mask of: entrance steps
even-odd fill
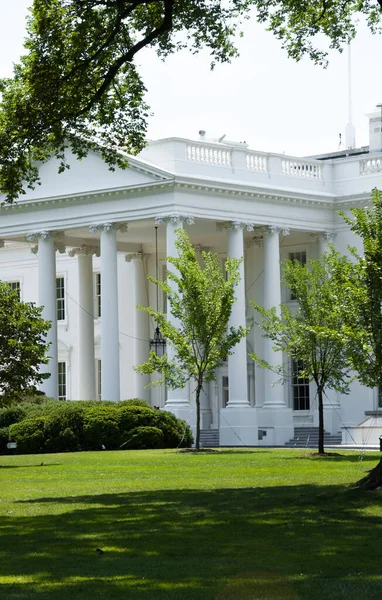
[[[284,444],[286,447],[311,448],[318,448],[319,428],[315,427],[307,426],[309,427],[294,427],[294,438]],[[342,441],[342,433],[334,434],[324,431],[324,444],[329,446],[334,445],[341,445]]]
[[[219,437],[219,430],[217,429],[211,429],[207,430],[203,428],[200,432],[200,446],[206,448],[211,447],[211,448],[215,447],[219,447],[220,442]]]

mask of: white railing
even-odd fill
[[[264,155],[253,153],[246,153],[246,168],[251,171],[262,172],[268,172],[268,160],[266,155]]]
[[[231,157],[231,151],[226,149],[222,149],[211,146],[204,145],[188,144],[186,147],[186,156],[187,160],[207,164],[220,166],[231,167],[232,162]]]
[[[372,159],[367,159],[361,160],[359,161],[360,169],[360,175],[368,175],[381,172],[382,170],[382,158],[376,158]]]
[[[282,174],[287,176],[308,179],[322,179],[322,174],[321,165],[311,162],[288,159],[282,159]]]

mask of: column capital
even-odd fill
[[[100,251],[99,246],[93,245],[87,245],[85,244],[80,247],[76,247],[72,248],[69,252],[69,257],[73,257],[77,255],[96,255],[98,258],[100,255]]]
[[[49,231],[45,230],[43,231],[35,232],[27,234],[25,239],[29,242],[33,242],[39,240],[37,239],[42,239],[46,240],[51,239],[57,240],[61,239],[64,235],[64,231]]]
[[[235,231],[239,230],[254,231],[255,227],[255,224],[251,222],[233,221],[225,221],[221,222],[216,222],[216,227],[217,231],[231,230],[235,230]]]
[[[175,224],[186,223],[190,225],[194,225],[194,217],[189,215],[175,214],[168,214],[170,215],[160,216],[155,218],[155,226],[159,226],[165,223],[171,223]]]
[[[130,253],[125,255],[125,260],[126,262],[130,262],[134,260],[140,260],[142,261],[148,258],[151,255],[141,252],[138,252],[134,253]]]
[[[290,230],[286,227],[279,225],[275,225],[271,224],[273,225],[268,225],[263,228],[263,232],[274,234],[278,234],[282,233],[285,237],[286,236],[290,234]]]
[[[336,233],[331,231],[320,231],[322,232],[314,233],[310,234],[311,239],[315,241],[321,240],[325,240],[326,241],[331,242],[335,239],[336,235]]]
[[[108,222],[104,223],[99,223],[89,226],[89,230],[91,233],[95,233],[103,231],[109,231],[113,230],[123,232],[127,232],[128,228],[127,223],[115,223]]]

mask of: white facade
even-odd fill
[[[58,176],[55,160],[41,167],[42,185],[22,197],[16,204],[2,207],[0,225],[0,279],[20,286],[21,299],[44,305],[44,315],[52,322],[49,372],[53,375],[42,386],[49,396],[71,399],[89,399],[99,397],[113,401],[140,396],[194,424],[195,413],[192,387],[167,392],[163,389],[145,390],[148,379],[135,373],[133,367],[145,360],[155,325],[146,314],[136,309],[137,304],[156,306],[156,288],[147,281],[147,273],[155,275],[155,229],[158,225],[160,278],[165,274],[165,257],[174,253],[174,231],[179,224],[186,228],[194,245],[220,253],[223,262],[227,255],[240,258],[244,254],[243,276],[237,289],[232,324],[253,323],[251,299],[268,307],[292,301],[280,284],[280,262],[295,252],[301,259],[318,257],[331,240],[340,252],[346,252],[347,245],[358,243],[336,212],[367,204],[373,187],[382,187],[382,152],[361,149],[315,158],[298,158],[249,150],[245,145],[170,138],[151,143],[137,158],[131,158],[129,170],[109,172],[99,156],[91,154],[84,161],[71,160],[71,169]],[[276,365],[280,360],[257,328],[252,328],[247,340],[237,346],[233,355],[202,397],[202,429],[219,429],[221,445],[281,445],[293,437],[294,426],[318,425],[312,384],[308,401],[305,388],[299,397],[293,385],[275,385],[272,374],[257,368],[247,355],[254,349]],[[365,412],[377,409],[378,395],[355,383],[349,397],[331,392],[325,406],[325,428],[332,434],[365,421]],[[161,293],[158,308],[165,309]]]

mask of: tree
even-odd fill
[[[78,158],[83,158],[91,149],[99,152],[111,169],[127,167],[127,153],[136,154],[144,147],[148,108],[144,101],[145,87],[134,61],[137,54],[145,47],[153,48],[162,59],[185,47],[195,53],[205,47],[210,51],[213,67],[216,62],[228,62],[237,55],[234,38],[240,31],[242,21],[251,17],[267,26],[281,42],[290,56],[297,60],[307,55],[317,63],[326,64],[327,50],[318,48],[316,44],[322,33],[329,42],[329,47],[340,50],[356,35],[355,17],[364,15],[372,32],[380,30],[382,0],[313,0],[306,2],[291,0],[122,0],[34,0],[30,13],[25,44],[26,53],[14,68],[14,78],[0,80],[1,105],[0,110],[0,193],[5,194],[5,202],[12,202],[29,187],[35,186],[39,181],[39,165],[53,155],[59,160],[59,171],[69,167],[66,155],[69,148]]]
[[[319,423],[319,431],[318,454],[324,454],[324,411],[323,400],[326,389],[333,389],[344,393],[348,392],[350,380],[350,367],[346,352],[343,316],[338,302],[339,292],[343,291],[336,288],[342,285],[332,275],[338,272],[349,270],[350,264],[346,257],[342,257],[333,249],[317,260],[310,260],[306,266],[296,260],[283,263],[283,282],[289,289],[297,305],[295,310],[286,305],[281,305],[280,312],[277,306],[267,310],[257,304],[252,303],[263,319],[258,324],[263,331],[263,335],[273,341],[275,350],[281,351],[296,364],[296,372],[290,373],[288,366],[281,365],[276,369],[283,381],[293,377],[307,379],[314,382],[317,388]],[[265,368],[275,369],[256,354],[251,354],[252,358]]]
[[[346,217],[342,212],[343,217],[350,227],[351,231],[360,237],[363,243],[363,254],[359,254],[354,248],[349,248],[355,262],[352,270],[338,275],[346,282],[347,292],[342,301],[346,321],[348,338],[347,347],[350,361],[361,383],[366,386],[372,388],[377,387],[382,391],[382,238],[382,192],[374,189],[372,193],[372,206],[363,208],[351,210],[353,218]],[[364,478],[357,482],[356,486],[372,489],[382,486],[382,459],[377,466]]]
[[[12,290],[8,284],[0,282],[0,392],[3,398],[10,395],[15,396],[22,391],[34,390],[34,386],[49,377],[49,373],[39,373],[39,365],[46,364],[49,360],[46,356],[48,347],[44,340],[51,324],[41,317],[42,309],[30,303],[20,302],[17,292]]]
[[[151,350],[149,360],[135,369],[142,374],[160,373],[165,377],[155,383],[165,383],[167,387],[174,389],[181,388],[191,379],[196,383],[196,450],[200,449],[200,394],[205,384],[216,379],[215,372],[227,359],[233,348],[249,331],[245,326],[236,328],[228,326],[232,306],[235,300],[234,291],[239,279],[238,269],[240,261],[228,258],[225,263],[225,274],[222,269],[219,256],[210,252],[202,252],[203,265],[199,264],[195,251],[184,229],[178,229],[176,244],[179,256],[166,259],[175,267],[176,271],[168,270],[167,281],[161,281],[148,277],[166,293],[172,316],[176,319],[177,326],[162,313],[150,308],[140,308],[150,314],[156,321],[162,334],[175,352],[175,357],[171,360],[167,354],[161,357]]]

